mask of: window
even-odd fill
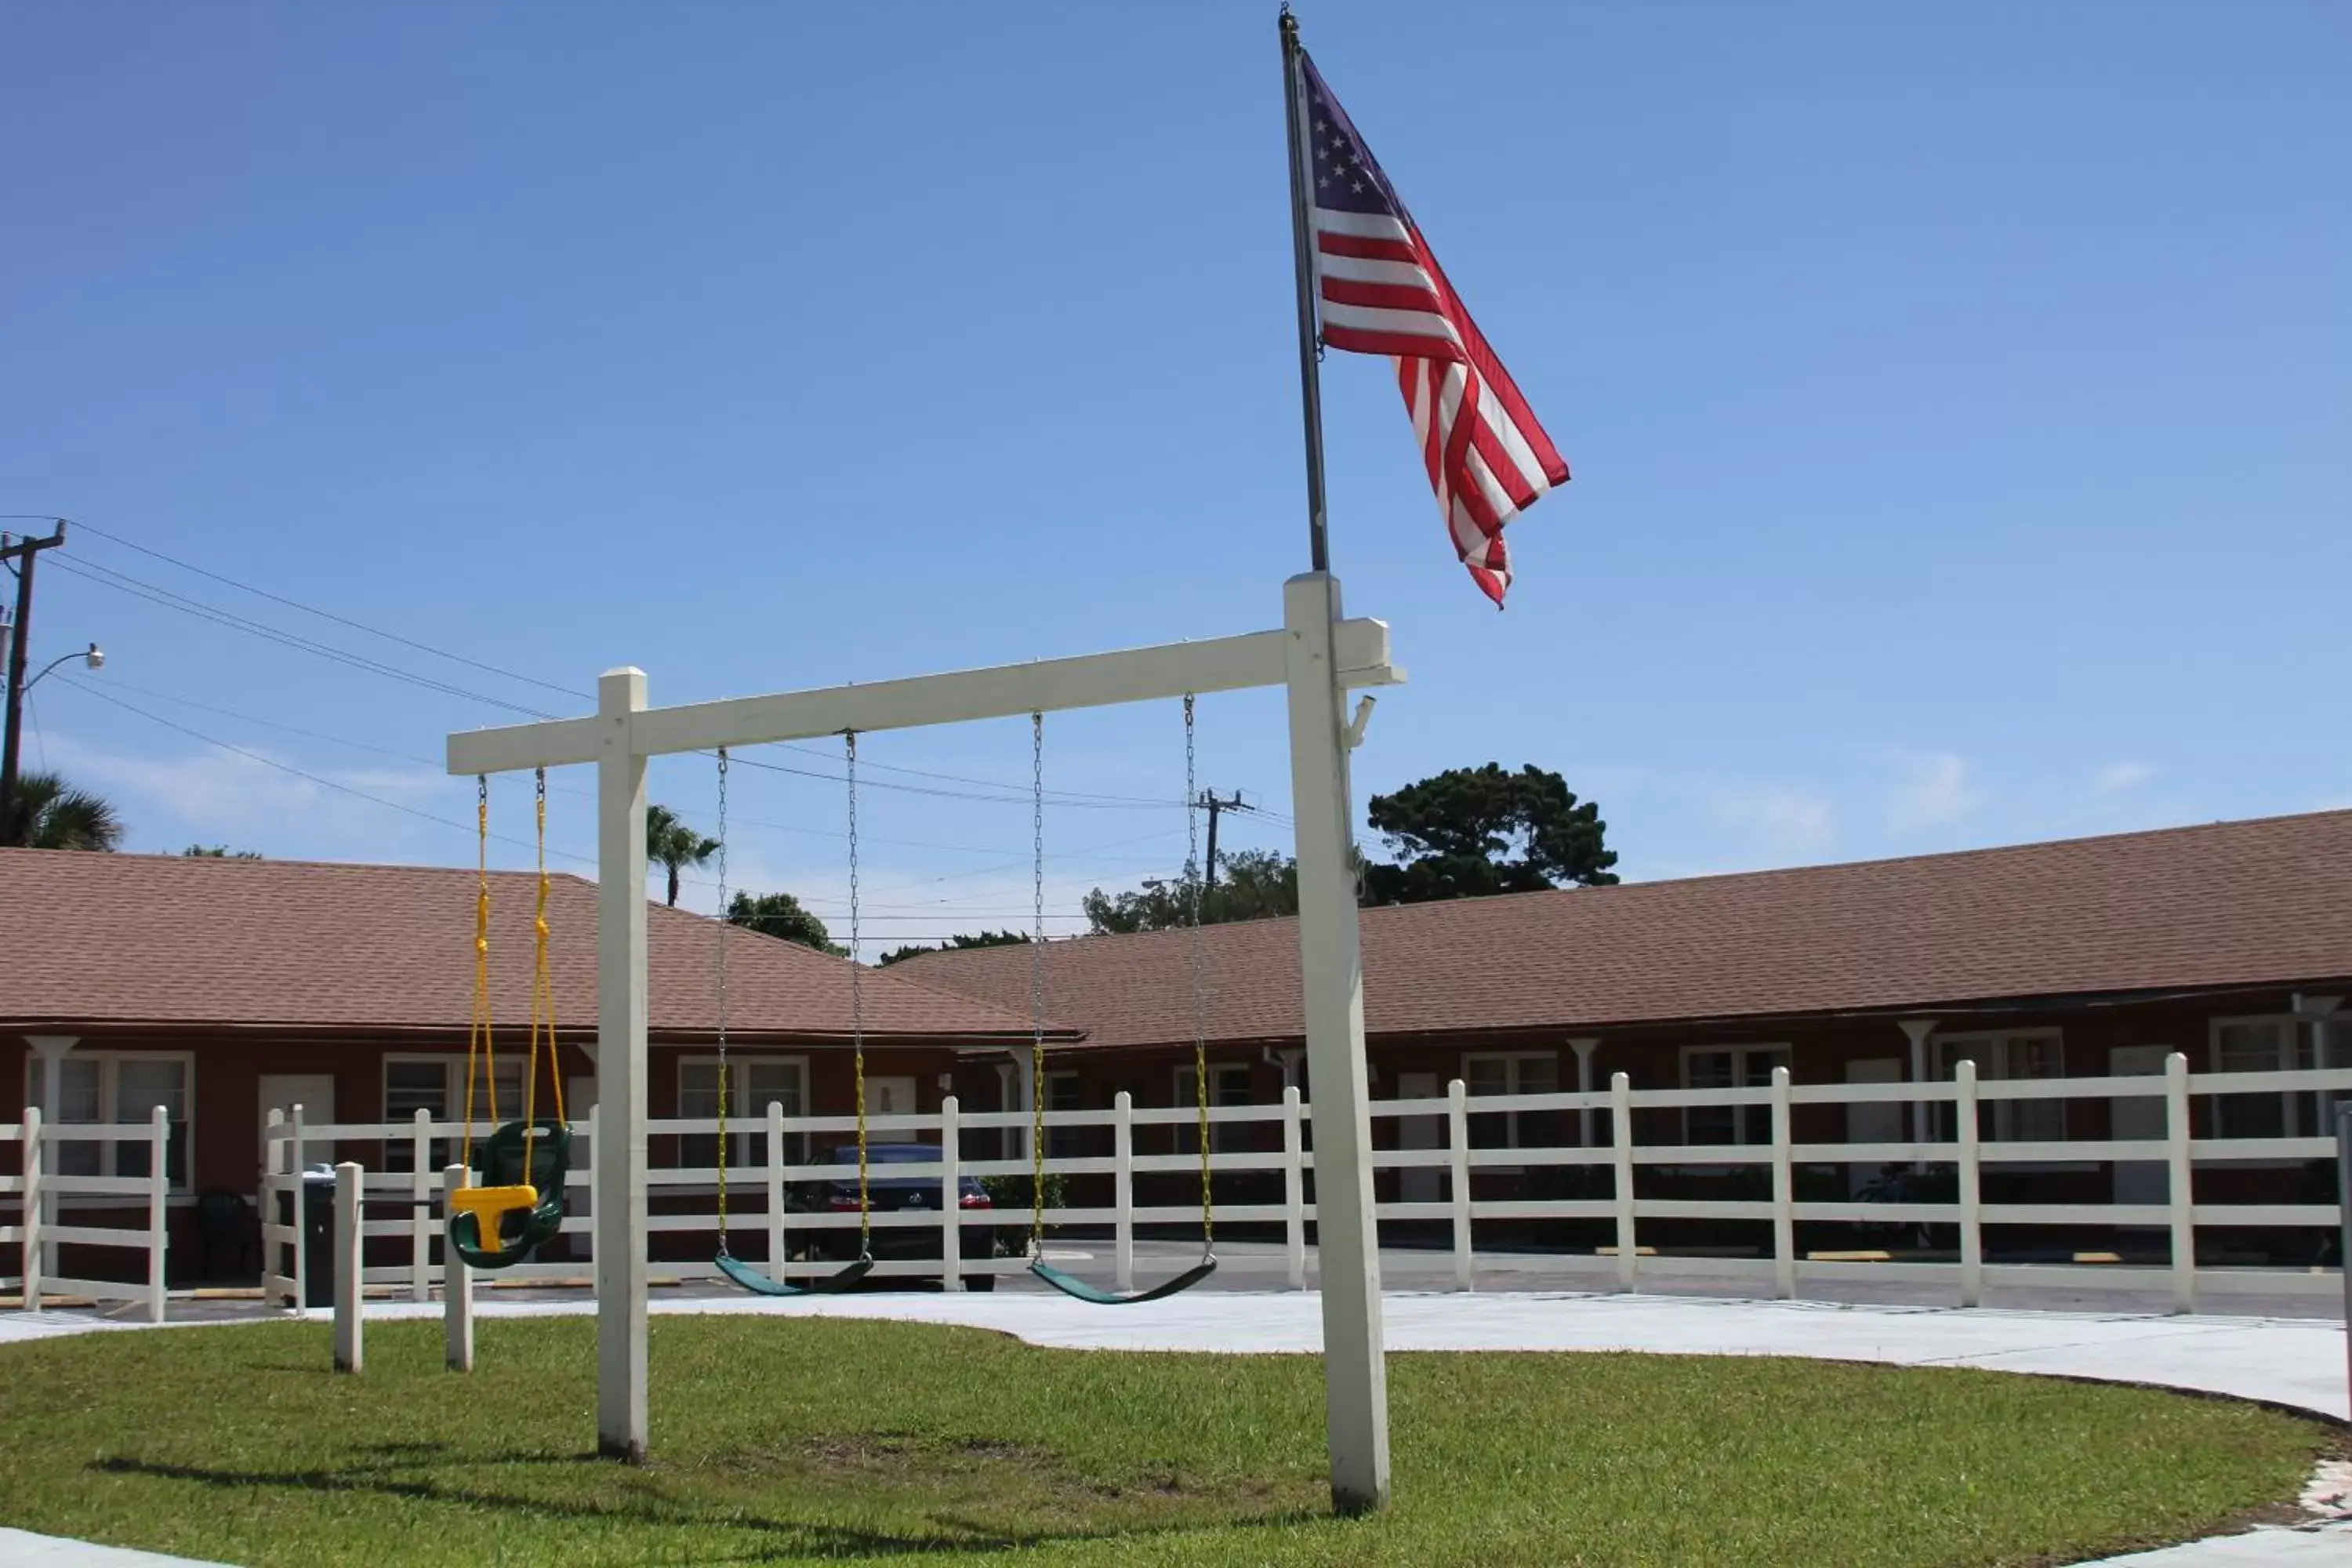
[[[2215,1019],[2212,1027],[2212,1070],[2222,1073],[2281,1071],[2311,1068],[2320,1064],[2319,1046],[2326,1045],[2330,1066],[2352,1065],[2352,1020],[2319,1022],[2281,1016]],[[2326,1135],[2333,1130],[2324,1100],[2332,1101],[2336,1097],[2307,1091],[2213,1096],[2216,1111],[2216,1137],[2241,1139]],[[2325,1043],[2315,1037],[2323,1026],[2329,1032]]]
[[[1245,1106],[1251,1103],[1250,1068],[1244,1063],[1212,1063],[1208,1068],[1211,1107]],[[1212,1122],[1212,1152],[1237,1150],[1245,1146],[1248,1124]],[[1193,1068],[1188,1064],[1175,1069],[1173,1105],[1181,1108],[1195,1107],[1199,1101]],[[1178,1152],[1199,1152],[1198,1124],[1186,1121],[1176,1126],[1174,1144]]]
[[[169,1129],[165,1163],[167,1178],[174,1190],[187,1189],[192,1130],[192,1058],[184,1054],[75,1049],[59,1059],[59,1104],[45,1110],[57,1122],[68,1125],[145,1125],[154,1106],[164,1107]],[[150,1173],[150,1151],[146,1142],[105,1142],[79,1140],[56,1144],[56,1169],[62,1175],[144,1177]],[[39,1104],[44,1080],[40,1058],[29,1057],[27,1104]]]
[[[1076,1071],[1049,1071],[1045,1078],[1045,1092],[1044,1108],[1047,1112],[1074,1111],[1083,1109],[1079,1076]],[[1075,1158],[1082,1156],[1085,1128],[1049,1126],[1046,1131],[1046,1153],[1049,1158]]]
[[[1937,1077],[1947,1081],[1957,1077],[1957,1064],[1963,1059],[1976,1062],[1981,1080],[2055,1079],[2065,1076],[2061,1031],[2052,1028],[1934,1037]],[[2007,1100],[1990,1102],[1979,1121],[1984,1136],[1999,1142],[2061,1142],[2066,1138],[2066,1100]],[[1937,1142],[1949,1142],[1956,1136],[1952,1105],[1946,1103],[1935,1107]]]
[[[460,1122],[467,1115],[467,1061],[464,1056],[388,1056],[384,1061],[384,1119],[387,1123],[410,1122],[420,1109],[436,1122]],[[493,1121],[491,1089],[495,1085],[496,1120],[520,1120],[523,1112],[523,1059],[511,1057],[496,1061],[490,1072],[476,1083],[472,1110],[476,1121]],[[414,1170],[414,1140],[388,1136],[384,1141],[383,1169],[404,1173]],[[440,1169],[458,1158],[450,1141],[434,1140],[429,1151],[430,1168]],[[551,1102],[543,1109],[552,1115]]]
[[[1686,1047],[1682,1053],[1683,1088],[1696,1089],[1768,1088],[1775,1068],[1789,1067],[1791,1052],[1787,1045]],[[1762,1104],[1689,1106],[1684,1110],[1684,1140],[1686,1144],[1769,1144],[1772,1142],[1770,1105]]]
[[[1557,1053],[1466,1054],[1462,1064],[1466,1094],[1471,1098],[1515,1096],[1557,1092],[1559,1086],[1559,1066]],[[1553,1141],[1541,1135],[1556,1114],[1514,1110],[1469,1117],[1470,1145],[1475,1148],[1519,1147]]]
[[[734,1166],[764,1164],[768,1157],[764,1130],[767,1105],[779,1103],[786,1118],[806,1115],[806,1061],[798,1058],[730,1056],[729,1062],[729,1163]],[[680,1119],[715,1119],[719,1113],[719,1065],[717,1057],[689,1057],[679,1062],[677,1112]],[[718,1160],[717,1133],[681,1135],[678,1163],[683,1168],[714,1168]],[[811,1163],[808,1133],[788,1134],[786,1163]]]

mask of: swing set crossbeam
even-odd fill
[[[760,744],[1165,700],[1285,684],[1292,632],[1271,631],[886,681],[642,710],[618,716],[628,754],[647,757]],[[453,775],[472,775],[601,761],[616,718],[600,715],[489,728],[449,735],[446,765]],[[1405,674],[1390,662],[1388,626],[1377,619],[1339,620],[1332,628],[1336,672],[1341,688],[1353,689],[1402,683]]]

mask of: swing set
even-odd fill
[[[1348,1508],[1370,1506],[1386,1493],[1386,1406],[1349,827],[1349,751],[1360,739],[1369,698],[1348,718],[1345,693],[1399,682],[1383,623],[1341,616],[1339,583],[1319,569],[1286,583],[1282,624],[1259,632],[887,681],[650,709],[643,671],[624,668],[601,677],[594,713],[450,735],[447,768],[460,777],[592,763],[597,769],[597,1032],[604,1113],[594,1177],[599,1449],[637,1459],[647,1454],[645,1074],[646,1042],[646,781],[650,758],[839,736],[847,747],[874,731],[1027,715],[1032,722],[1035,859],[1042,865],[1044,714],[1262,688],[1286,689],[1299,879],[1302,1009],[1311,1073],[1327,1395],[1334,1494]],[[484,1185],[452,1202],[450,1244],[479,1268],[516,1261],[560,1227],[570,1136],[562,1113],[541,1121],[533,1089],[526,1089],[523,1121],[499,1126],[474,1161]],[[1139,1292],[1108,1291],[1047,1263],[1042,1082],[1045,1011],[1042,946],[1032,953],[1031,1273],[1079,1301],[1118,1305],[1162,1299],[1196,1285],[1214,1272],[1206,1072],[1194,1074],[1203,1189],[1202,1257],[1191,1267]],[[861,1156],[860,1256],[846,1268],[805,1286],[784,1281],[785,1259],[757,1269],[720,1247],[719,1269],[737,1285],[761,1294],[810,1294],[842,1289],[872,1272],[870,1201]],[[530,1083],[541,1037],[553,1062],[541,931]],[[863,984],[853,968],[852,1049],[863,1067]],[[1206,1065],[1196,956],[1195,1066]],[[487,946],[478,945],[477,988],[487,992]],[[859,1083],[860,1145],[866,1144],[863,1082]],[[478,943],[487,943],[487,916],[478,909]]]

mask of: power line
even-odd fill
[[[593,695],[457,653],[272,592],[139,543],[91,523],[75,520],[74,525],[120,546],[289,608],[456,663],[584,700],[594,701]]]
[[[121,700],[80,680],[60,674],[58,679],[75,689],[206,744],[355,798],[472,835],[477,832],[476,825],[440,816],[348,785],[223,741]],[[522,848],[535,848],[534,842],[494,832],[488,837]],[[593,864],[593,858],[572,854],[550,847],[547,854],[584,864]]]

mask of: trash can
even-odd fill
[[[334,1273],[333,1254],[335,1178],[332,1166],[313,1165],[303,1173],[301,1224],[304,1237],[304,1279],[302,1282],[303,1305],[307,1308],[331,1308],[334,1301]]]

